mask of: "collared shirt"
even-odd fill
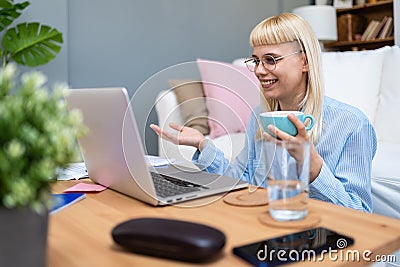
[[[311,198],[329,202],[339,205],[365,211],[372,212],[371,173],[372,161],[377,148],[377,141],[376,134],[372,125],[368,119],[359,109],[325,96],[323,106],[323,123],[321,136],[315,145],[316,149],[324,161],[319,175],[309,186]],[[266,186],[266,167],[265,161],[262,157],[262,141],[256,139],[256,135],[258,128],[257,114],[260,114],[260,107],[256,107],[249,121],[246,131],[246,140],[243,149],[232,163],[224,158],[223,152],[214,146],[213,142],[208,142],[202,151],[196,151],[192,160],[197,166],[209,172],[233,177],[244,180],[252,184]]]

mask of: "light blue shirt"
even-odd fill
[[[323,106],[323,124],[321,137],[315,145],[316,149],[324,161],[319,175],[310,185],[310,197],[343,206],[370,212],[372,211],[371,182],[371,170],[372,162],[377,146],[376,134],[372,125],[368,119],[359,109],[325,96]],[[208,142],[202,151],[196,151],[193,157],[193,163],[209,172],[233,177],[244,180],[252,184],[265,186],[266,169],[265,162],[262,158],[262,141],[256,140],[256,133],[258,129],[257,114],[260,114],[260,107],[256,107],[247,125],[245,145],[243,149],[232,163],[225,159],[222,151],[215,147],[212,142]]]

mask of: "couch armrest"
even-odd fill
[[[157,113],[158,119],[158,123],[160,127],[168,127],[169,122],[174,122],[179,124],[183,124],[183,121],[176,96],[173,90],[163,90],[159,92],[156,98],[156,102],[155,106]]]
[[[183,124],[183,120],[181,115],[176,96],[173,90],[163,90],[159,92],[156,98],[155,108],[156,108],[158,120],[158,125],[162,128],[173,130],[168,127],[170,122],[174,122],[179,124]],[[173,155],[169,156],[165,153],[170,149],[170,145],[165,141],[159,139],[158,146],[159,152],[159,156],[167,158],[175,157]]]

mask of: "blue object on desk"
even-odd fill
[[[53,214],[76,202],[85,198],[87,194],[81,193],[65,193],[61,194],[52,194],[52,206],[50,210],[50,214]]]

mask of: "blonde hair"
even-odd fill
[[[250,46],[278,44],[292,42],[298,42],[309,66],[309,70],[307,76],[307,85],[304,99],[301,102],[299,108],[304,108],[304,113],[313,115],[315,119],[314,127],[308,132],[311,142],[315,144],[318,140],[322,131],[322,108],[324,92],[321,61],[321,47],[313,31],[308,23],[298,15],[288,13],[284,13],[279,15],[267,18],[254,27],[250,35]],[[262,112],[278,110],[278,101],[275,99],[265,99],[261,92],[261,108]],[[262,136],[261,130],[259,130],[258,137]]]

